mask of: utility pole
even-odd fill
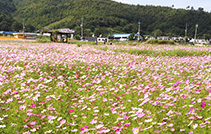
[[[138,25],[138,41],[140,41],[140,26],[141,22],[139,20]]]
[[[81,28],[81,40],[83,40],[83,24],[84,18],[82,16]]]
[[[185,36],[185,41],[186,43],[187,34],[187,30],[188,32],[187,26],[188,26],[186,22]]]
[[[196,24],[195,31],[194,43],[196,43],[197,32],[198,24]]]
[[[24,32],[25,27],[24,24],[24,18],[23,20],[23,24],[22,22],[23,26],[23,34]]]

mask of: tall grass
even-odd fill
[[[207,51],[203,51],[197,50],[199,51],[188,50],[176,49],[164,51],[158,51],[147,49],[109,49],[112,51],[117,52],[122,52],[132,54],[148,56],[154,56],[152,57],[163,56],[176,56],[180,57],[189,56],[201,56],[210,55],[211,53],[211,52]],[[103,48],[98,48],[105,51],[109,50],[108,48],[102,47]]]

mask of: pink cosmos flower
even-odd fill
[[[114,131],[117,133],[120,133],[121,131],[122,130],[118,129]]]
[[[90,123],[91,124],[93,124],[98,123],[96,122],[98,121],[93,119]]]
[[[26,106],[24,105],[22,105],[18,108],[21,110],[25,110]]]
[[[49,115],[48,118],[50,120],[57,118],[51,115]]]
[[[173,128],[170,129],[172,132],[176,130]]]
[[[75,110],[70,110],[67,112],[71,113]]]
[[[121,123],[120,121],[117,125],[119,125],[117,126],[121,125]]]
[[[185,131],[185,129],[180,129],[180,131]]]
[[[28,131],[26,132],[22,133],[24,134],[30,134],[30,132]]]
[[[155,130],[157,131],[153,131],[156,133],[160,133],[160,130]]]
[[[195,111],[195,109],[191,108],[190,111],[192,113],[196,112]]]
[[[126,115],[122,116],[125,118],[123,119],[128,119],[130,117]]]
[[[133,130],[132,128],[133,134],[138,134],[139,132],[139,128],[135,127],[137,128],[133,128]]]
[[[62,101],[64,100],[60,98],[57,100]]]
[[[184,95],[181,97],[184,99],[187,97]]]
[[[28,121],[29,119],[30,118],[26,118],[25,120],[24,118],[24,121]]]
[[[29,113],[33,113],[31,112],[34,110],[30,109],[26,111]]]
[[[117,100],[121,98],[120,97],[116,97]]]
[[[130,125],[130,123],[128,123],[123,125],[126,127],[129,127]]]
[[[65,124],[66,122],[66,120],[62,120],[61,122],[60,120],[60,124]]]
[[[33,125],[36,125],[36,122],[32,122],[29,124]]]
[[[201,106],[201,107],[205,107],[206,105],[204,102]]]
[[[32,108],[36,107],[36,104],[34,102],[31,106]]]
[[[139,118],[143,117],[144,115],[145,117],[145,113],[137,112],[139,113],[137,113]]]
[[[89,128],[87,127],[89,126],[85,126],[80,128],[83,130]]]
[[[44,104],[46,102],[41,102],[38,104]]]
[[[108,100],[105,98],[103,98],[103,102],[106,102]]]
[[[179,80],[175,83],[174,83],[173,87],[177,86],[180,82],[180,80]]]
[[[44,119],[46,116],[47,115],[43,115],[42,114],[41,119]]]

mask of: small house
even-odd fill
[[[132,34],[115,34],[111,36],[118,41],[125,41],[129,40],[129,36]]]
[[[37,33],[15,33],[13,34],[15,38],[20,39],[36,39]]]

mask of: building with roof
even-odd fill
[[[36,33],[15,33],[13,34],[15,38],[20,39],[36,39],[36,38],[38,34]]]
[[[113,34],[111,37],[116,40],[119,41],[125,41],[129,40],[129,36],[132,34]]]
[[[3,34],[3,36],[7,36],[12,35],[15,33],[16,33],[18,32],[8,31],[0,31],[0,34]]]
[[[75,32],[74,30],[67,28],[56,29],[56,30],[48,28],[43,29],[41,30],[42,34],[47,33],[51,34],[50,35],[50,40],[56,42],[60,41],[61,42],[66,42],[67,44],[68,40],[68,36],[69,37],[73,39],[73,36]]]

